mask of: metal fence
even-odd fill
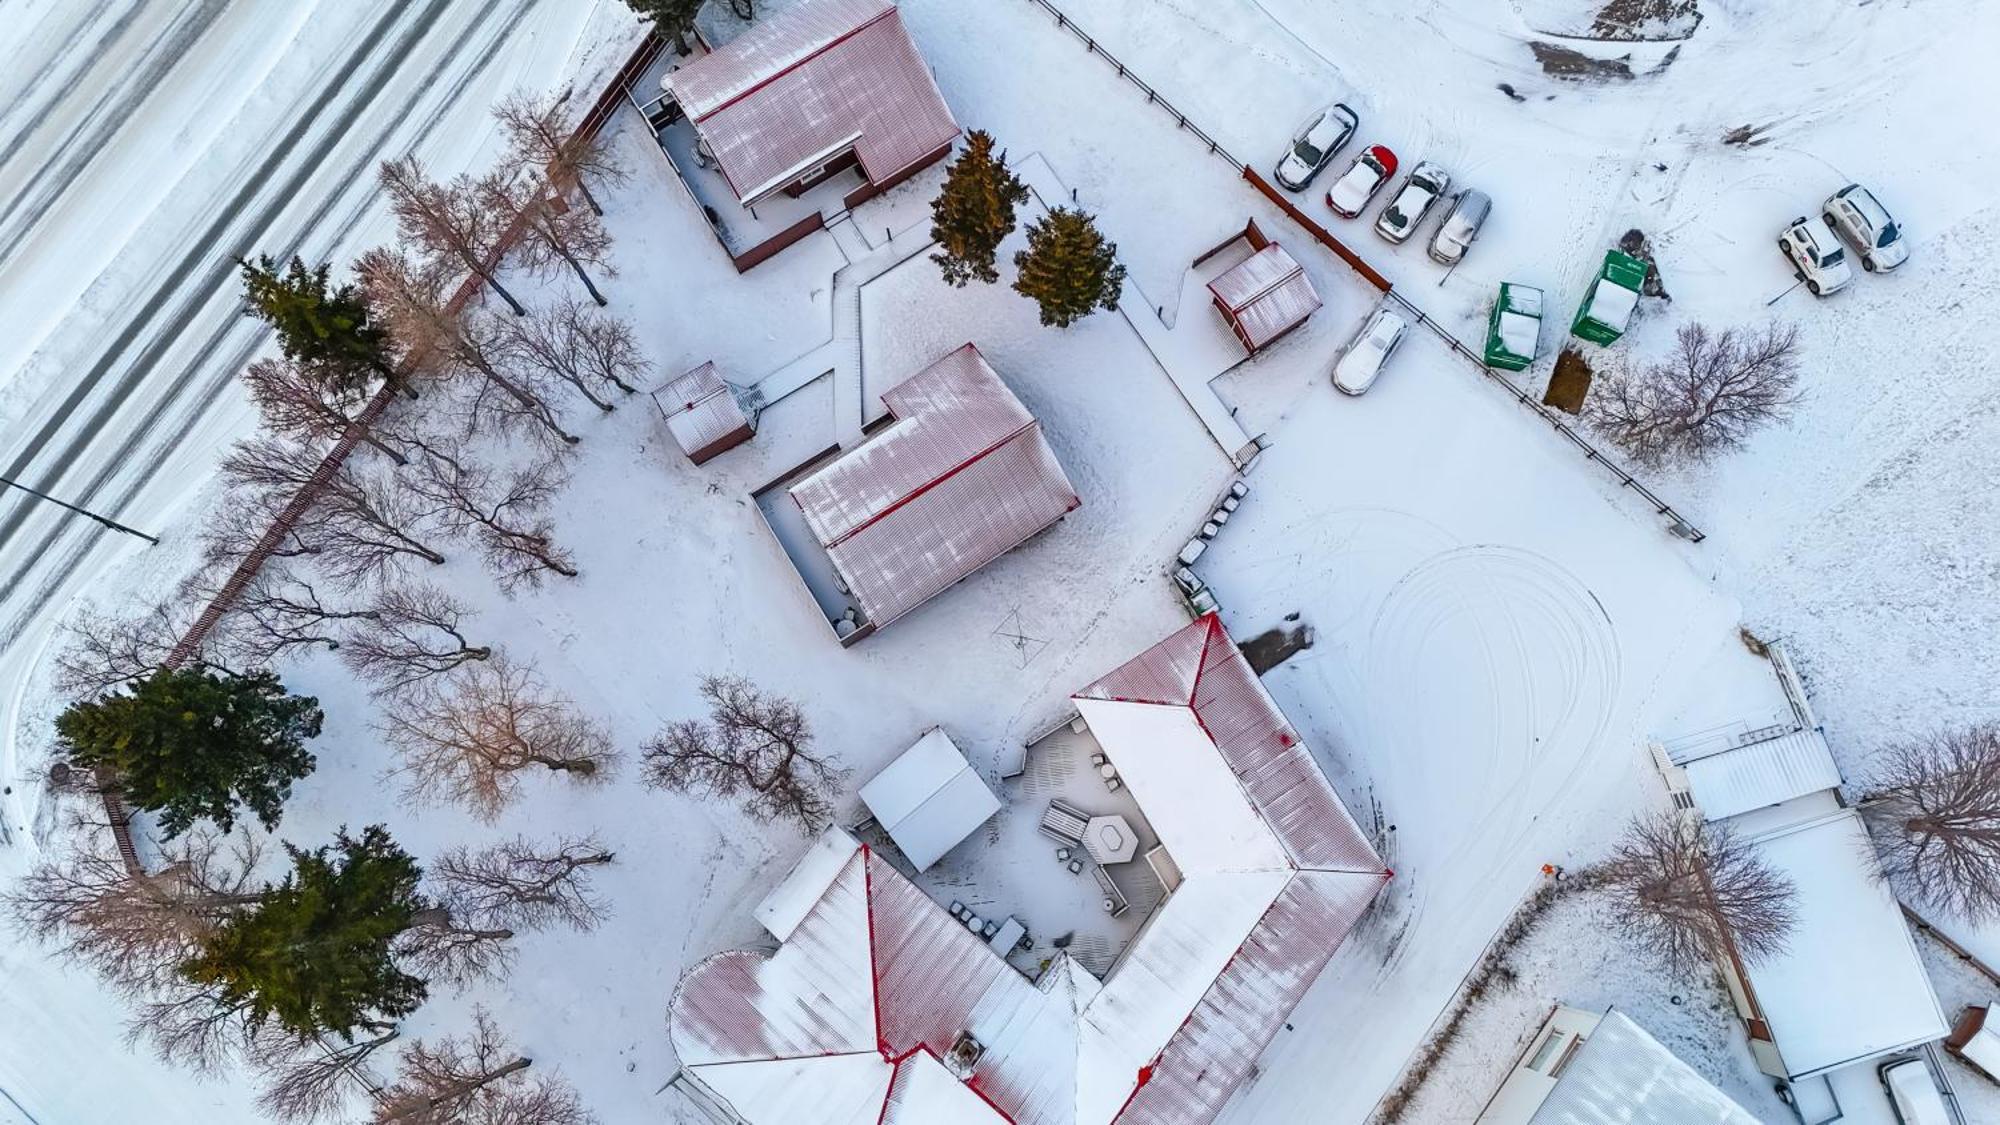
[[[1088,53],[1099,56],[1116,69],[1118,75],[1146,94],[1149,103],[1156,104],[1175,119],[1178,127],[1193,134],[1212,152],[1236,167],[1242,163],[1219,144],[1214,138],[1175,107],[1153,87],[1141,79],[1049,0],[1029,0],[1053,17],[1059,27],[1069,32],[1082,42]]]

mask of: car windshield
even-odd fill
[[[1405,225],[1407,220],[1399,205],[1400,201],[1393,203],[1382,213],[1382,223],[1387,226],[1399,228]]]
[[[1899,236],[1899,232],[1895,223],[1888,221],[1883,227],[1878,236],[1876,248],[1885,248],[1897,240]]]
[[[1296,143],[1294,149],[1294,156],[1308,166],[1315,166],[1319,164],[1323,156],[1322,151],[1312,143],[1309,138],[1301,137]]]
[[[1372,153],[1373,152],[1363,153],[1358,163],[1356,171],[1360,172],[1363,167],[1377,174],[1383,173],[1383,166]]]
[[[1817,261],[1824,266],[1831,266],[1839,264],[1844,261],[1844,251],[1837,247],[1817,255]]]

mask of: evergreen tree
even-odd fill
[[[253,262],[237,258],[244,280],[249,314],[270,323],[278,335],[284,355],[341,396],[355,400],[365,398],[375,375],[394,383],[399,377],[389,359],[387,334],[371,322],[368,304],[354,284],[330,285],[328,264],[310,268],[296,255],[281,273],[272,257],[266,255]]]
[[[367,827],[358,838],[341,831],[333,844],[309,852],[287,845],[294,869],[254,907],[233,916],[202,940],[200,952],[180,966],[189,981],[214,989],[227,1007],[241,1006],[252,1027],[271,1021],[300,1039],[331,1032],[352,1043],[356,1030],[387,1031],[394,1020],[414,1011],[428,993],[423,981],[398,969],[391,951],[396,938],[435,908],[417,893],[422,868],[378,826]]]
[[[275,675],[267,671],[241,676],[198,668],[158,671],[119,694],[73,704],[58,717],[56,726],[62,750],[72,765],[112,771],[129,803],[160,814],[161,828],[170,838],[204,818],[229,831],[239,806],[252,811],[267,828],[276,825],[292,782],[311,773],[316,761],[302,743],[319,734],[323,717],[315,699],[287,694]]]
[[[1013,288],[1038,302],[1043,325],[1066,327],[1099,308],[1116,310],[1126,269],[1115,261],[1116,247],[1097,230],[1092,217],[1077,209],[1056,208],[1028,228],[1028,248],[1015,256],[1018,277]]]
[[[690,51],[686,36],[694,30],[696,16],[703,0],[625,0],[628,6],[639,15],[652,21],[658,34],[673,40],[678,53],[685,55]]]
[[[941,246],[941,252],[932,256],[949,284],[960,288],[973,278],[989,284],[999,280],[994,258],[1001,242],[1014,230],[1016,206],[1027,199],[1030,190],[1006,167],[1003,156],[995,154],[993,138],[984,131],[969,132],[965,149],[950,166],[944,186],[932,204],[933,222],[931,237]]]

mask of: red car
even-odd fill
[[[1333,184],[1326,194],[1326,202],[1330,209],[1345,218],[1353,218],[1359,215],[1378,191],[1395,175],[1398,160],[1391,150],[1381,145],[1373,145],[1362,151],[1338,181]]]

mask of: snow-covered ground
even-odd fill
[[[1238,157],[1264,167],[1306,111],[1340,97],[1362,112],[1360,138],[1448,168],[1495,197],[1495,218],[1456,272],[1327,217],[1410,300],[1471,339],[1501,279],[1550,290],[1549,351],[1603,249],[1633,226],[1651,235],[1672,303],[1649,302],[1623,351],[1651,355],[1688,319],[1802,324],[1808,396],[1794,422],[1711,467],[1647,481],[1709,534],[1692,546],[1430,335],[1414,335],[1364,399],[1334,395],[1324,375],[1373,294],[1029,0],[906,0],[905,18],[961,121],[1044,163],[1118,242],[1137,295],[1175,330],[1142,335],[1143,307],[1052,333],[1006,287],[947,290],[919,253],[858,287],[859,365],[869,390],[971,338],[1043,422],[1085,505],[1061,524],[851,651],[836,646],[748,493],[843,435],[860,388],[822,376],[765,412],[757,440],[697,471],[681,461],[646,404],[575,423],[587,437],[557,524],[584,577],[508,601],[467,561],[446,571],[489,637],[540,666],[631,748],[665,720],[693,714],[698,673],[735,670],[807,703],[821,741],[862,779],[937,722],[988,772],[1059,715],[1064,697],[1180,621],[1160,571],[1229,474],[1229,462],[1159,366],[1213,351],[1171,344],[1213,315],[1184,277],[1189,261],[1252,216],[1304,262],[1327,304],[1306,328],[1214,384],[1244,430],[1269,437],[1246,503],[1201,564],[1239,638],[1301,615],[1317,642],[1266,681],[1364,821],[1379,826],[1398,879],[1274,1044],[1228,1119],[1361,1121],[1544,864],[1594,859],[1631,813],[1662,800],[1642,740],[1738,720],[1765,704],[1769,672],[1736,639],[1738,619],[1789,641],[1850,777],[1901,729],[1990,716],[2000,576],[1990,565],[1994,455],[1992,288],[1975,257],[2000,220],[1989,194],[2000,143],[1968,116],[1989,94],[1981,46],[2000,36],[2000,8],[1973,0],[1856,6],[1717,0],[1659,73],[1587,86],[1546,76],[1530,51],[1531,27],[1581,30],[1580,5],[1524,1],[1074,0],[1069,13]],[[166,533],[165,546],[139,555],[83,534],[34,550],[55,525],[38,516],[4,529],[8,612],[32,623],[8,643],[14,871],[32,856],[27,793],[54,702],[33,689],[50,611],[80,588],[114,602],[173,581],[220,445],[247,425],[226,379],[257,340],[231,309],[233,282],[190,280],[223,252],[195,241],[278,134],[336,111],[301,114],[350,53],[368,75],[409,21],[433,18],[349,127],[253,247],[348,254],[385,232],[346,163],[416,144],[440,170],[479,166],[491,152],[483,105],[514,85],[557,85],[623,18],[611,0],[473,5],[149,6],[128,26],[112,2],[88,25],[122,62],[93,74],[147,73],[146,47],[187,28],[192,46],[144,84],[178,137],[91,114],[131,98],[54,100],[50,84],[82,72],[76,7],[0,0],[0,18],[23,13],[36,80],[0,79],[0,257],[21,252],[0,271],[0,314],[29,328],[0,343],[5,449],[26,448],[71,390],[103,430],[51,429],[53,480]],[[660,1022],[667,992],[685,964],[758,935],[748,908],[804,847],[718,806],[642,791],[629,774],[598,793],[537,786],[501,828],[386,800],[366,694],[329,658],[283,670],[328,707],[318,770],[286,813],[285,837],[316,841],[337,825],[383,820],[417,854],[501,834],[595,828],[622,856],[601,880],[615,915],[597,932],[528,937],[509,983],[427,1004],[411,1030],[455,1029],[472,999],[491,1004],[540,1061],[569,1073],[606,1122],[672,1113],[656,1092],[674,1070]],[[739,278],[630,112],[612,135],[635,177],[607,198],[621,276],[607,289],[665,378],[711,358],[738,384],[787,371],[828,342],[839,272],[922,220],[936,170]],[[249,1120],[242,1083],[199,1086],[117,1046],[115,1005],[18,944],[0,962],[17,1010],[0,1042],[0,1086],[41,1120]],[[1581,911],[1537,937],[1517,1005],[1618,1003],[1756,1112],[1774,1108],[1714,999],[1624,960]],[[1788,286],[1774,231],[1852,178],[1873,185],[1915,238],[1911,265],[1819,304]],[[43,105],[105,155],[45,205],[24,170],[66,166],[31,122]],[[1423,1120],[1459,1120],[1512,1055],[1495,1047],[1441,1076]],[[113,217],[120,249],[50,255]],[[1619,44],[1637,72],[1660,65],[1674,44]],[[194,64],[224,44],[264,63],[241,71]],[[78,1058],[116,1079],[82,1091],[59,1080]],[[1493,1044],[1524,1033],[1504,1005],[1484,1017]],[[191,100],[236,107],[229,124],[186,111]],[[1949,1012],[1978,989],[1940,975]],[[1743,124],[1768,140],[1745,149],[1721,141]],[[152,368],[128,360],[169,327]],[[1003,631],[1048,641],[1031,659]]]

